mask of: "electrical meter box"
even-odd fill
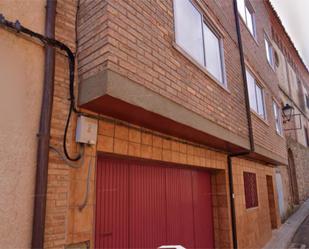
[[[76,135],[76,142],[79,143],[89,144],[93,145],[96,144],[97,140],[98,121],[95,119],[90,118],[83,116],[79,116],[77,120]]]

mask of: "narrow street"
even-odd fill
[[[309,214],[307,217],[300,226],[294,236],[292,240],[292,242],[289,248],[292,249],[296,248],[307,249],[309,248]]]
[[[283,223],[279,229],[273,230],[272,239],[265,245],[263,249],[283,249],[287,248],[292,249],[305,249],[309,248],[309,199],[302,204],[300,206],[296,212],[292,215]]]

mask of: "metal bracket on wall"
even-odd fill
[[[284,129],[284,131],[297,130],[301,130],[302,128],[302,122],[301,115],[303,114],[299,113],[297,114],[293,114],[292,117],[298,117],[299,119],[299,127],[290,128],[288,129]],[[287,121],[283,121],[283,123],[287,123]]]

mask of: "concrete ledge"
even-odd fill
[[[159,94],[129,79],[109,70],[105,70],[81,82],[79,86],[79,103],[82,107],[92,111],[117,118],[161,132],[206,145],[210,147],[232,153],[242,152],[249,149],[249,138],[245,138],[241,137],[210,120]],[[250,158],[272,164],[276,165],[287,164],[287,160],[267,150],[260,146],[256,145],[256,152],[251,154]]]
[[[160,116],[179,124],[209,135],[213,138],[216,138],[225,142],[236,146],[243,150],[249,149],[249,139],[241,137],[230,131],[184,107],[161,95],[129,79],[109,70],[105,70],[81,82],[79,92],[79,104],[83,107],[104,114],[111,115],[111,112],[106,109],[110,108],[102,102],[109,102],[121,106],[126,109],[124,102],[139,109],[140,114],[144,109],[144,115],[150,117],[149,113]],[[122,102],[121,103],[117,103],[116,99]]]
[[[255,144],[255,150],[256,158],[259,158],[264,161],[264,160],[267,161],[267,159],[270,163],[282,165],[288,165],[288,163],[287,158],[284,158],[266,149],[259,145]]]

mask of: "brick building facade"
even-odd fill
[[[77,44],[79,99],[81,107],[101,115],[99,126],[97,147],[89,149],[87,162],[93,157],[93,161],[100,160],[100,155],[112,155],[113,157],[138,158],[148,161],[168,162],[175,166],[180,165],[185,168],[200,167],[210,170],[212,182],[212,203],[214,243],[216,247],[228,248],[232,246],[231,218],[228,179],[228,154],[249,150],[248,130],[244,90],[235,22],[232,1],[210,2],[194,2],[194,6],[220,35],[222,42],[226,84],[223,85],[180,46],[175,41],[173,1],[128,1],[80,1],[77,26]],[[266,176],[270,176],[275,182],[275,165],[287,163],[287,156],[284,138],[275,134],[273,118],[270,114],[266,121],[252,113],[256,151],[243,159],[232,159],[238,244],[240,248],[262,246],[271,236],[271,218],[276,228],[280,223],[275,187],[274,189],[274,213],[269,202]],[[63,170],[58,169],[49,176],[66,172],[63,177],[68,193],[65,200],[57,207],[57,197],[52,197],[47,215],[49,222],[46,227],[45,246],[52,248],[62,244],[72,244],[90,240],[90,246],[98,245],[97,231],[95,231],[96,216],[95,211],[98,187],[96,171],[92,171],[87,206],[81,211],[79,207],[87,182],[87,167],[77,170],[69,170],[64,166]],[[244,171],[255,174],[259,207],[245,209],[246,199],[244,189]],[[265,84],[267,112],[271,113],[271,97],[279,95],[278,88],[266,84],[277,79],[273,74],[272,78],[260,79]],[[56,241],[54,231],[59,225],[57,208],[64,212],[61,218],[67,221],[65,228],[56,232],[60,239]],[[256,63],[260,63],[261,70],[269,70],[268,65],[263,65],[265,59],[260,51],[254,52],[262,55],[258,62],[249,62],[250,54],[246,55],[246,61],[253,69]],[[244,33],[244,44],[251,43],[252,38]],[[257,220],[251,223],[252,227],[248,227],[248,220]]]
[[[44,236],[44,248],[62,248],[76,246],[127,248],[134,247],[147,248],[170,244],[180,244],[186,247],[201,247],[232,248],[236,242],[239,248],[260,248],[271,238],[272,229],[280,227],[282,217],[286,215],[293,198],[291,166],[287,145],[293,152],[296,166],[298,191],[302,201],[307,197],[309,188],[303,178],[309,171],[303,155],[307,153],[306,149],[293,142],[298,136],[296,131],[286,132],[282,131],[292,123],[282,125],[281,105],[287,101],[283,96],[282,67],[271,61],[265,46],[265,39],[276,48],[276,34],[280,35],[302,73],[304,90],[309,87],[308,74],[269,1],[238,1],[239,34],[234,11],[234,1],[173,0],[133,1],[98,0],[88,1],[57,0],[55,38],[68,45],[76,55],[76,67],[75,94],[78,98],[78,109],[92,118],[98,126],[95,145],[85,145],[82,159],[76,163],[64,160],[61,151],[69,101],[69,68],[65,55],[60,52],[56,52],[54,84],[54,91],[47,187],[46,214]],[[76,155],[82,146],[75,143],[76,114],[71,120],[67,140],[70,154]],[[246,100],[251,105],[251,111],[247,112]],[[190,27],[184,21],[197,22]],[[249,139],[252,123],[253,141]],[[278,187],[278,175],[282,185]],[[238,42],[242,36],[242,47]],[[198,46],[190,46],[192,41]]]

